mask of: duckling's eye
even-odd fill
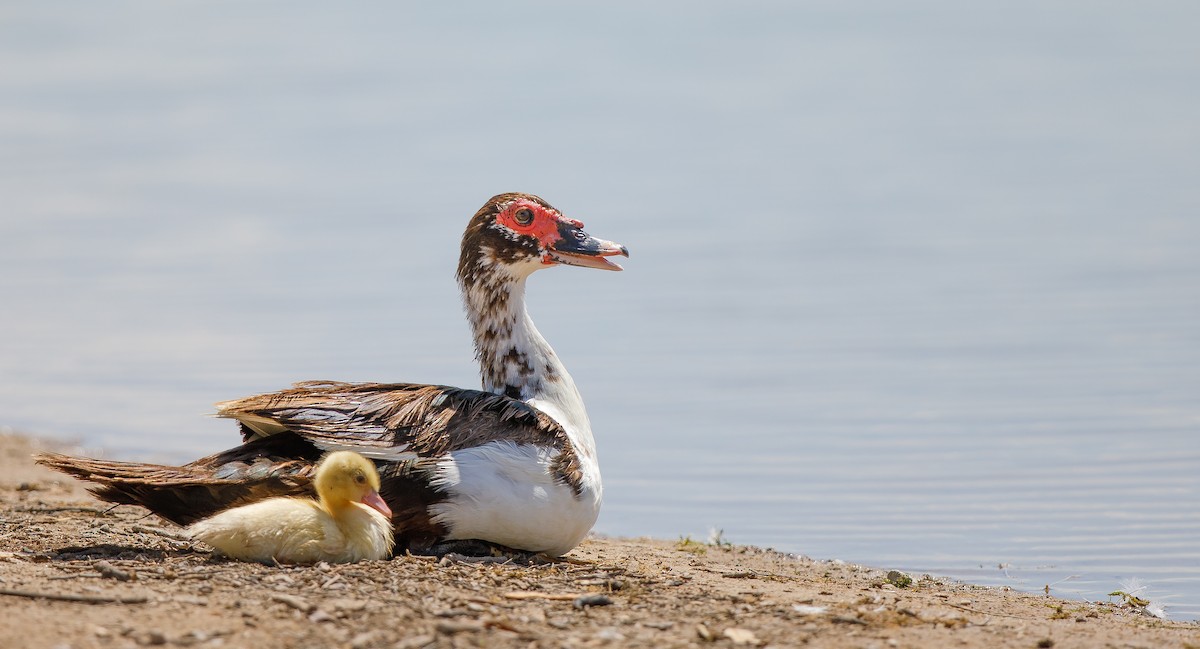
[[[361,473],[356,473],[354,477],[356,483],[361,484],[366,484],[366,476]]]
[[[525,208],[520,208],[514,214],[514,220],[520,225],[528,225],[533,222],[534,216],[532,210]]]

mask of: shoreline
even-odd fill
[[[180,529],[130,505],[110,509],[90,496],[79,482],[32,464],[29,455],[54,443],[0,432],[0,598],[6,614],[0,619],[0,646],[93,648],[155,646],[352,647],[656,647],[738,646],[907,647],[1081,647],[1117,645],[1200,648],[1200,623],[1165,621],[1110,603],[1089,603],[804,557],[736,545],[593,536],[561,560],[528,566],[450,558],[403,557],[359,564],[277,567],[214,559],[205,548],[181,537]]]

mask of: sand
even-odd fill
[[[1200,647],[1200,624],[1163,621],[1114,602],[1087,603],[827,561],[750,547],[649,539],[591,538],[563,559],[525,564],[450,556],[439,559],[407,556],[359,564],[286,567],[239,563],[214,557],[205,546],[187,541],[176,527],[137,507],[110,508],[91,497],[78,482],[33,465],[28,456],[47,443],[8,433],[0,436],[0,648],[112,648],[145,646],[414,648],[421,647],[880,647]]]

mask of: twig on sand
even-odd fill
[[[191,542],[193,539],[185,534],[162,529],[139,525],[135,525],[130,528],[132,532],[153,534],[173,540],[187,542]]]
[[[1026,616],[1014,615],[997,612],[987,612],[961,605],[949,602],[933,596],[917,593],[908,593],[909,596],[923,599],[939,605],[943,605],[968,612],[984,616],[988,618],[984,623],[978,624],[978,626],[985,626],[992,616],[997,616],[1030,621],[1036,618]]]
[[[720,573],[722,577],[734,579],[755,579],[759,577],[759,574],[754,571],[750,570],[748,571],[741,571]]]
[[[0,588],[0,595],[5,595],[37,599],[95,604],[113,603],[130,604],[137,604],[149,602],[149,597],[145,595],[91,595],[60,593],[49,593]]]
[[[13,511],[24,513],[50,513],[73,512],[92,513],[98,515],[106,515],[110,508],[102,509],[90,507],[76,506],[57,506],[55,507],[42,507],[14,508]]]
[[[574,601],[582,595],[576,594],[558,594],[530,591],[506,592],[504,597],[510,599],[524,600],[527,599],[542,599],[560,601]]]
[[[311,613],[316,607],[315,605],[302,598],[283,593],[272,593],[269,598],[304,613]]]

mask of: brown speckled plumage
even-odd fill
[[[282,434],[256,440],[178,467],[71,457],[58,454],[41,454],[35,457],[39,463],[82,479],[98,483],[90,491],[107,502],[142,505],[176,524],[186,525],[224,509],[275,496],[312,495],[311,481],[315,464],[322,451],[295,435]]]
[[[327,382],[303,382],[285,390],[221,404],[220,416],[240,419],[248,416],[270,420],[318,446],[353,445],[369,454],[370,449],[405,449],[422,458],[436,458],[450,452],[495,441],[542,445],[560,449],[555,466],[556,478],[578,491],[578,463],[561,425],[545,414],[521,401],[487,392],[435,385]]]

